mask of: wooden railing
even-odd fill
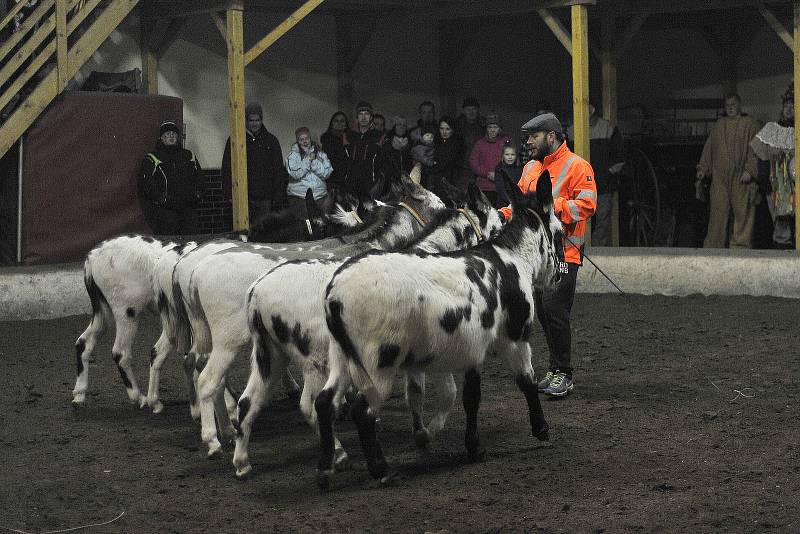
[[[42,0],[35,9],[24,18],[18,30],[12,33],[0,46],[0,110],[5,109],[12,101],[17,100],[7,117],[0,124],[0,157],[4,154],[31,125],[48,104],[62,91],[83,65],[138,3],[138,0]],[[15,17],[28,3],[21,0],[0,20],[0,32],[9,32]]]

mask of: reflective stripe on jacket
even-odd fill
[[[565,240],[564,245],[566,263],[582,264],[582,252],[585,241],[586,221],[595,213],[597,198],[596,186],[593,169],[589,163],[569,150],[565,141],[557,150],[545,158],[543,163],[533,160],[525,165],[518,186],[523,193],[535,191],[538,178],[545,169],[549,171],[552,183],[555,214],[563,223]],[[500,210],[507,219],[511,216],[512,210],[509,206]]]

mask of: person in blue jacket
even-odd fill
[[[320,203],[327,195],[327,180],[334,170],[327,155],[321,149],[317,143],[312,140],[309,129],[305,127],[299,127],[295,133],[297,142],[291,147],[287,160],[287,168],[290,178],[287,188],[288,205],[292,208],[305,211],[305,198],[308,188],[312,190],[316,202]]]

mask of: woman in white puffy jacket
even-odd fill
[[[291,148],[287,158],[287,168],[290,178],[287,188],[289,206],[304,210],[306,191],[311,188],[314,198],[318,202],[327,195],[327,188],[326,181],[333,171],[333,168],[328,157],[312,139],[308,127],[299,127],[295,133],[297,142]]]

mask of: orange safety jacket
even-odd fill
[[[523,193],[535,192],[537,181],[544,170],[549,171],[551,179],[555,214],[563,224],[565,259],[567,263],[582,265],[583,250],[588,219],[596,212],[597,194],[593,168],[587,161],[572,152],[564,141],[556,151],[545,157],[543,163],[532,160],[525,165],[518,186]],[[512,216],[511,206],[499,209],[507,220]]]

